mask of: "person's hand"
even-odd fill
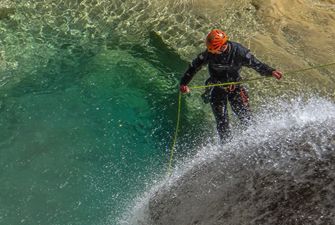
[[[183,93],[189,93],[190,91],[189,87],[186,85],[180,85],[180,91]]]
[[[282,72],[281,72],[277,70],[276,70],[272,72],[272,76],[279,80],[281,79],[283,75]]]

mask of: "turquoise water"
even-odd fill
[[[140,40],[125,40],[121,31],[116,27],[118,22],[123,23],[118,19],[106,25],[109,16],[124,14],[115,5],[104,2],[95,6],[95,11],[91,11],[94,2],[54,1],[45,1],[11,2],[4,8],[0,22],[1,29],[0,80],[0,170],[0,224],[11,225],[23,224],[32,225],[78,224],[79,225],[114,224],[130,202],[156,178],[166,173],[173,132],[175,127],[177,98],[177,84],[183,71],[186,67],[186,62],[164,44],[159,36],[152,32]],[[191,126],[184,139],[201,133],[201,122]],[[178,144],[176,157],[183,154],[195,144],[188,141],[181,148]],[[105,16],[103,7],[110,9]],[[195,118],[201,116],[201,112],[195,114]]]
[[[203,48],[203,37],[211,25],[205,13],[197,16],[184,1],[175,4],[163,3],[159,1],[108,1],[45,0],[9,1],[5,0],[0,3],[0,182],[0,224],[9,225],[25,224],[30,225],[113,225],[139,195],[166,174],[176,119],[178,82],[187,65],[187,61]],[[215,125],[208,105],[201,104],[199,90],[182,99],[181,127],[176,148],[175,161],[196,153],[199,148],[216,138]],[[254,17],[254,7],[236,17],[228,7],[224,26],[239,39],[248,42],[245,38],[250,30],[257,30],[259,26]],[[271,98],[287,87],[283,81],[261,89],[257,85],[251,86],[252,99],[259,102],[268,92]],[[203,82],[206,72],[201,71],[194,83]],[[301,86],[293,86],[289,90],[300,90]],[[275,86],[275,92],[270,89]]]
[[[106,47],[93,55],[79,57],[69,54],[59,61],[59,56],[46,67],[33,74],[18,74],[24,79],[1,92],[1,106],[0,127],[1,131],[0,144],[0,223],[8,225],[15,224],[112,224],[133,198],[157,177],[165,173],[169,157],[169,151],[175,126],[177,107],[177,83],[187,64],[163,46],[153,37],[150,54],[140,47],[136,51],[115,49]],[[201,133],[200,122],[189,126],[184,140]],[[184,141],[183,147],[178,147],[177,151],[182,155],[195,143]]]
[[[126,52],[107,50],[90,60],[85,60],[74,69],[75,76],[69,67],[61,71],[56,71],[52,74],[45,73],[36,79],[28,79],[2,94],[1,109],[1,130],[6,131],[1,133],[0,165],[1,169],[0,204],[0,224],[99,224],[104,222],[106,218],[116,216],[134,194],[142,188],[151,172],[163,170],[167,155],[165,147],[170,140],[170,133],[172,129],[176,95],[172,85],[175,77],[166,77],[164,81],[158,76],[163,73],[144,60],[138,59]]]

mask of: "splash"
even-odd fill
[[[193,158],[180,164],[171,178],[165,178],[140,199],[127,219],[119,224],[257,224],[333,224],[335,220],[333,201],[335,194],[334,189],[335,181],[335,104],[327,100],[318,98],[313,98],[307,101],[300,99],[294,99],[290,102],[278,101],[256,115],[254,124],[231,141],[227,146],[221,147],[210,145],[204,148]]]

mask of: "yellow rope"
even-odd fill
[[[235,82],[230,82],[214,84],[207,85],[201,86],[190,86],[190,89],[200,89],[210,87],[224,86],[235,85],[245,83],[252,82],[256,80],[260,80],[268,78],[271,78],[269,77],[257,77],[259,78],[255,78],[241,81]]]
[[[172,171],[171,170],[173,158],[175,147],[176,142],[179,128],[180,123],[180,119],[181,103],[181,92],[179,92],[178,100],[178,104],[177,119],[176,127],[173,141],[172,148],[171,146],[170,159],[169,163],[168,172],[168,173],[170,177]]]
[[[285,73],[285,75],[290,74],[292,74],[306,71],[319,68],[328,67],[334,65],[335,65],[335,62],[334,62],[327,64],[323,64],[312,67],[307,68],[298,70],[292,70]]]
[[[178,101],[177,119],[175,132],[174,135],[173,142],[170,153],[170,158],[169,162],[168,171],[169,176],[171,175],[172,171],[172,164],[175,147],[179,129],[180,123],[181,102],[181,92],[179,92]],[[218,84],[214,84],[201,86],[192,86],[189,88],[196,89],[205,88],[209,87],[222,86],[236,85],[239,84],[252,82],[258,80],[269,78],[272,78],[270,77],[261,77],[257,78],[251,79],[235,82],[230,82]],[[290,74],[299,73],[297,72],[302,72],[318,68],[321,68],[330,66],[335,65],[335,61],[334,63],[324,64],[308,68],[297,70],[292,70],[285,73],[284,72],[285,75]]]
[[[191,89],[200,89],[210,87],[224,86],[235,85],[239,84],[252,82],[258,80],[262,80],[268,78],[272,78],[272,76],[267,76],[269,77],[260,77],[246,80],[235,82],[229,82],[225,83],[213,84],[201,86],[190,86]],[[332,63],[319,65],[312,67],[307,68],[298,70],[292,70],[284,73],[285,75],[297,73],[302,72],[319,68],[328,67],[334,65],[335,65],[335,62]]]

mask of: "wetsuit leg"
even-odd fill
[[[248,126],[250,123],[251,115],[251,111],[249,105],[249,97],[246,89],[242,87],[237,87],[233,92],[229,93],[229,94],[228,98],[231,105],[232,111],[237,115],[241,122],[243,126]]]
[[[215,117],[217,125],[217,129],[220,139],[222,143],[228,141],[229,135],[229,121],[227,107],[227,93],[221,88],[216,87],[212,89],[210,101],[213,113]]]

